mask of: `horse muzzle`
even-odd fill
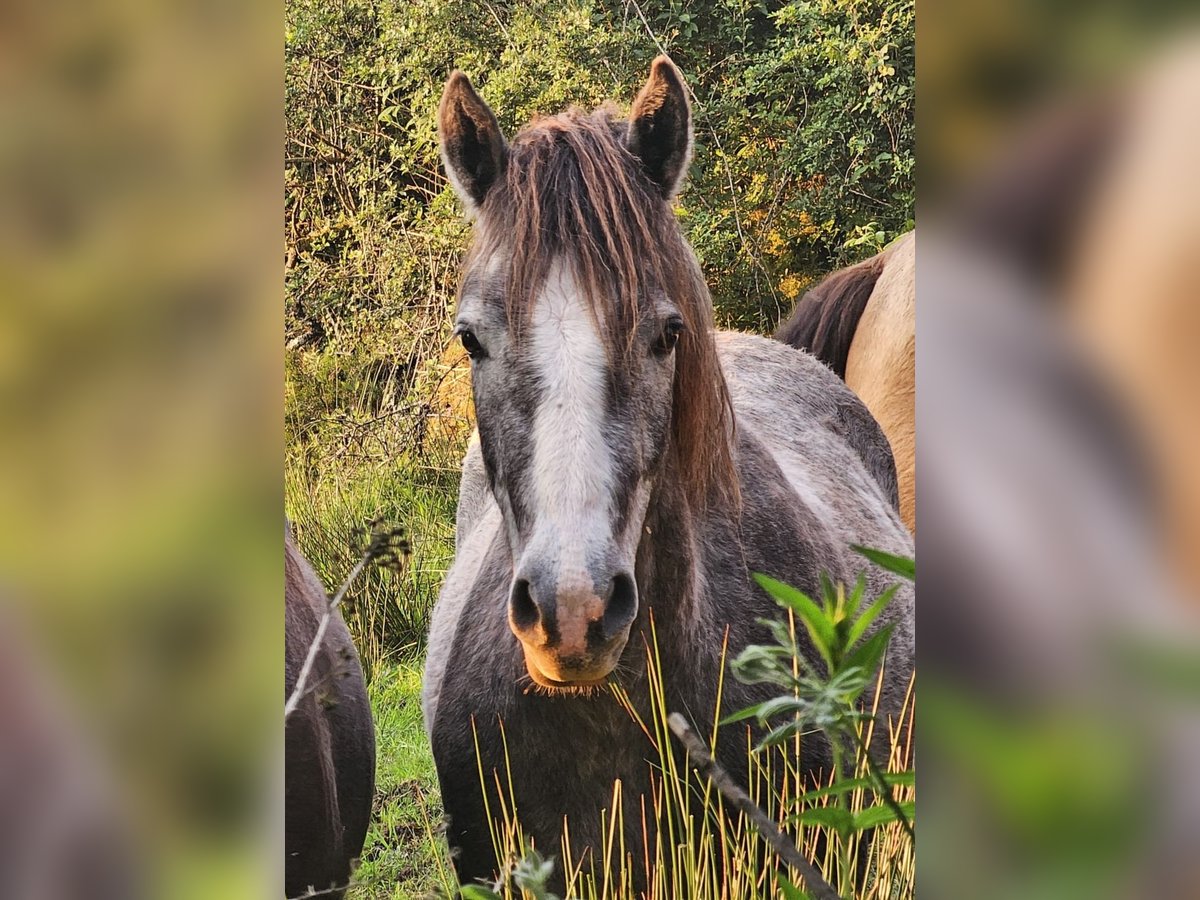
[[[514,580],[509,603],[509,625],[522,645],[529,676],[538,684],[549,689],[566,689],[595,686],[603,683],[618,663],[637,611],[637,591],[631,574],[622,572],[602,580],[605,585],[602,595],[593,588],[597,579],[579,579],[573,584],[569,582],[552,584],[547,579],[529,575],[519,576]]]

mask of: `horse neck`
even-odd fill
[[[745,568],[736,516],[715,503],[703,509],[692,509],[676,478],[658,478],[650,502],[638,554],[638,585],[643,611],[638,618],[647,640],[653,639],[669,709],[686,710],[700,722],[717,706],[716,689],[724,656],[724,628],[713,605],[726,598],[719,585],[729,583],[730,568]],[[630,678],[627,687],[647,683],[646,657],[639,639],[635,656],[628,660]],[[650,702],[648,692],[634,688],[629,694],[636,704]],[[653,714],[652,702],[642,712]]]
[[[638,589],[644,603],[653,608],[657,634],[674,636],[685,645],[711,616],[705,610],[705,589],[711,565],[728,565],[730,555],[744,568],[740,528],[731,501],[716,497],[703,509],[695,508],[680,485],[680,480],[669,469],[656,479],[651,495],[638,552]],[[723,560],[713,560],[709,547],[721,545]]]

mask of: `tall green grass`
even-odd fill
[[[423,651],[429,617],[445,574],[453,559],[453,522],[458,470],[402,458],[395,462],[313,474],[301,466],[290,466],[286,473],[287,514],[292,521],[298,543],[325,585],[338,585],[357,560],[359,554],[357,532],[376,518],[404,529],[412,550],[408,564],[398,572],[376,566],[368,567],[347,594],[342,610],[369,677],[384,661],[414,658]]]
[[[342,610],[370,679],[383,662],[416,659],[423,651],[430,613],[453,556],[454,522],[461,462],[471,428],[469,388],[462,374],[426,347],[431,357],[419,367],[380,367],[380,351],[344,354],[332,350],[288,352],[285,377],[285,417],[289,441],[285,463],[285,509],[300,548],[328,589],[340,584],[361,555],[359,533],[374,520],[403,529],[412,553],[405,566],[397,572],[370,566],[348,591]]]

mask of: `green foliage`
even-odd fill
[[[864,607],[865,580],[861,575],[849,592],[822,575],[820,603],[795,588],[757,573],[754,578],[789,615],[789,623],[764,620],[776,640],[773,644],[748,646],[731,664],[735,676],[748,683],[768,683],[782,687],[785,693],[737,712],[723,720],[728,723],[754,718],[762,725],[778,719],[756,749],[783,746],[816,729],[828,736],[833,754],[834,778],[830,785],[801,794],[791,821],[827,828],[838,836],[840,893],[846,897],[851,887],[858,836],[885,824],[898,823],[910,843],[915,840],[911,822],[915,809],[914,801],[897,801],[892,786],[914,784],[912,772],[891,773],[881,770],[863,737],[865,723],[873,718],[864,701],[864,692],[877,680],[892,629],[889,624],[868,633],[894,595],[895,584]],[[888,570],[911,580],[915,577],[915,561],[868,548],[855,547],[860,554]],[[814,664],[799,653],[794,627],[796,620],[802,624],[823,665]],[[871,788],[879,802],[854,809],[849,800],[850,792]],[[808,805],[820,798],[834,798],[834,802],[822,805]]]
[[[510,135],[533,116],[574,104],[590,106],[609,98],[628,103],[660,49],[670,53],[688,77],[695,99],[696,155],[679,211],[726,319],[749,327],[770,328],[807,282],[850,260],[867,255],[911,226],[913,215],[914,8],[911,0],[793,0],[785,2],[647,0],[639,4],[540,0],[528,3],[416,0],[404,2],[289,0],[286,22],[286,222],[288,331],[291,343],[314,347],[402,327],[410,344],[442,335],[453,294],[456,258],[467,234],[438,163],[434,118],[443,80],[456,65],[473,76]]]
[[[803,623],[826,668],[822,672],[802,659],[786,622],[764,621],[775,637],[775,644],[748,646],[732,663],[736,677],[750,683],[773,682],[789,692],[728,717],[727,722],[756,717],[761,723],[778,716],[792,716],[786,723],[772,730],[762,741],[762,747],[784,742],[806,728],[814,727],[835,735],[847,735],[865,715],[858,706],[864,690],[873,682],[892,630],[888,625],[866,638],[864,634],[895,593],[893,586],[865,609],[861,609],[865,584],[861,577],[849,593],[824,581],[823,603],[819,606],[800,591],[757,573],[754,578],[778,603]],[[800,660],[798,671],[793,661]]]
[[[518,896],[527,897],[531,900],[560,900],[545,887],[554,870],[555,861],[545,859],[532,846],[527,844],[519,858],[512,862],[499,879],[491,885],[465,885],[460,888],[460,896],[465,900],[504,900],[506,890],[515,892]]]

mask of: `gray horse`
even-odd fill
[[[438,115],[445,169],[476,225],[461,284],[456,329],[470,357],[479,432],[464,461],[457,521],[457,552],[432,620],[423,704],[461,881],[490,876],[497,868],[487,815],[499,816],[495,771],[526,835],[546,854],[560,856],[566,817],[573,863],[600,866],[601,820],[619,778],[625,809],[635,810],[650,790],[655,749],[606,683],[620,684],[644,718],[648,714],[646,649],[652,616],[669,708],[683,713],[706,735],[713,727],[725,634],[731,655],[770,636],[757,619],[780,614],[750,573],[765,573],[813,593],[821,572],[849,583],[865,565],[852,543],[910,555],[913,542],[897,516],[895,472],[887,442],[866,409],[836,376],[813,357],[771,340],[712,331],[712,304],[703,276],[670,208],[692,157],[691,120],[686,87],[674,64],[660,56],[626,121],[610,107],[538,119],[506,143],[494,116],[460,72],[448,79]],[[885,664],[881,711],[898,712],[913,668],[913,592],[905,585],[884,617],[896,626]],[[764,688],[725,680],[722,715],[765,698]],[[717,745],[726,767],[745,776],[745,738],[731,734]],[[829,746],[815,737],[804,742],[802,763],[808,772],[829,771]],[[893,579],[876,570],[867,573],[868,591],[879,594]],[[627,846],[643,847],[642,823],[629,816]]]

